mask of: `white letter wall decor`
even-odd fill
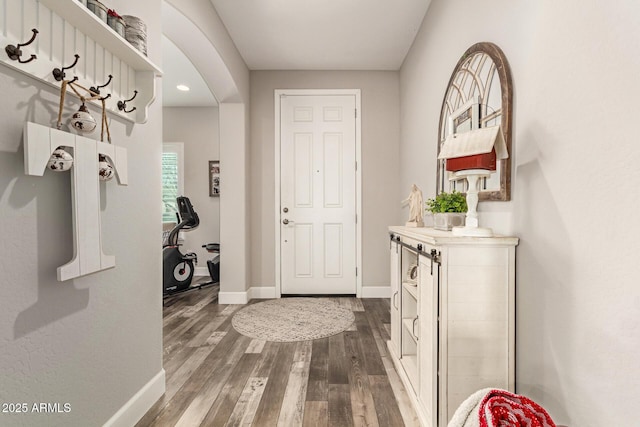
[[[24,132],[25,174],[42,177],[52,152],[59,147],[70,147],[74,150],[73,154],[74,160],[71,172],[74,256],[71,262],[57,268],[57,281],[63,281],[115,267],[115,257],[103,254],[102,247],[100,206],[99,155],[104,155],[111,161],[120,185],[128,185],[127,168],[127,151],[123,148],[33,123],[27,123]]]

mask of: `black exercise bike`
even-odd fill
[[[193,264],[197,264],[197,255],[192,252],[184,254],[180,251],[178,240],[180,230],[190,231],[198,227],[199,223],[199,218],[188,197],[181,196],[176,199],[179,212],[177,213],[178,223],[170,232],[163,247],[163,296],[172,295],[189,290],[202,288],[204,286],[217,283],[219,275],[219,244],[215,243],[211,243],[203,246],[210,252],[214,252],[218,255],[208,262],[209,271],[211,276],[211,281],[194,286],[191,285],[195,269]]]

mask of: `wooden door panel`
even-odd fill
[[[324,245],[324,261],[323,276],[326,278],[343,278],[343,248],[344,244],[343,239],[343,224],[324,224],[324,233],[323,237]]]
[[[293,183],[294,187],[294,206],[297,208],[306,208],[313,207],[313,134],[309,133],[296,133],[294,136],[294,146],[293,150],[294,158],[294,179]]]
[[[313,228],[313,224],[295,223],[293,227],[294,231],[294,240],[295,250],[293,251],[294,259],[294,276],[297,278],[313,278],[313,236],[314,232]]]
[[[323,206],[326,208],[342,208],[344,195],[343,168],[344,161],[342,155],[344,150],[343,147],[342,135],[334,133],[327,133],[324,135],[323,148],[323,163],[324,171],[323,175],[324,179],[323,186]]]

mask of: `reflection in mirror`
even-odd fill
[[[447,116],[447,130],[444,139],[447,135],[466,132],[479,128],[480,108],[478,97],[474,97],[459,108]],[[451,177],[451,173],[445,170],[446,163],[444,160],[439,162],[439,165],[442,169],[440,177],[447,179],[447,183],[443,183],[443,187],[447,192],[456,191],[466,193],[468,182],[466,178],[455,179]],[[442,138],[441,143],[445,140]]]
[[[479,196],[480,200],[510,200],[512,84],[510,70],[503,52],[493,43],[479,43],[474,45],[465,52],[455,68],[448,85],[443,102],[440,119],[438,153],[443,142],[450,133],[460,133],[479,128],[501,125],[509,156],[508,158],[497,162],[497,170],[489,177],[482,180]],[[444,191],[466,191],[466,180],[450,180],[450,172],[445,171],[445,160],[439,160],[437,171],[437,193]]]

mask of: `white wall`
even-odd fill
[[[640,36],[640,4],[627,0],[613,3],[545,0],[537,2],[434,0],[401,72],[402,189],[416,181],[430,198],[435,192],[437,124],[446,84],[461,54],[475,42],[492,41],[502,48],[512,68],[514,88],[513,201],[480,203],[480,221],[500,232],[514,234],[522,239],[517,251],[517,391],[536,399],[548,409],[557,423],[578,427],[633,426],[638,424],[637,402],[640,391],[640,367],[637,362],[640,351],[640,264],[637,259],[640,224],[633,215],[640,209],[637,182],[640,177],[640,147],[637,136],[637,107]]]
[[[116,256],[116,268],[65,282],[56,281],[56,268],[72,258],[71,194],[69,173],[59,174],[47,171],[43,177],[24,175],[22,130],[26,121],[50,125],[57,115],[59,91],[40,84],[21,74],[0,65],[0,89],[3,99],[0,109],[0,280],[2,291],[0,302],[0,402],[35,402],[71,404],[71,412],[64,414],[29,414],[12,415],[0,412],[0,425],[25,426],[95,426],[103,424],[162,370],[161,250],[158,237],[161,231],[160,193],[160,158],[162,138],[161,92],[149,110],[149,121],[143,125],[134,125],[119,119],[111,119],[112,143],[128,149],[129,185],[125,187],[112,182],[101,185],[102,234],[105,252]],[[160,66],[160,5],[152,0],[133,2],[114,0],[110,4],[119,11],[143,17],[148,27],[149,57]],[[78,103],[70,100],[65,117],[78,108]],[[99,118],[99,112],[92,110],[94,117]]]
[[[215,70],[218,76],[205,73],[204,78],[218,101],[231,103],[242,102],[248,103],[249,97],[249,71],[222,21],[217,13],[210,0],[164,0],[163,3],[168,3],[190,20],[192,25],[205,35],[217,54],[214,58],[191,53],[190,49],[186,46],[182,46],[174,37],[170,37],[187,55],[202,74],[207,65],[201,65],[200,61],[205,58],[207,62],[223,65],[225,69],[219,69]],[[187,33],[193,41],[194,35]],[[194,39],[199,40],[199,36]]]
[[[399,177],[399,89],[398,72],[328,71],[251,71],[251,258],[252,286],[275,286],[275,228],[274,111],[274,89],[361,89],[362,145],[363,219],[363,286],[389,286],[388,239],[387,226],[401,222],[397,208],[401,202],[397,192]]]
[[[221,195],[220,228],[221,232],[220,279],[220,287],[219,300],[220,304],[242,304],[248,302],[249,272],[250,264],[249,187],[248,183],[250,174],[248,167],[249,156],[247,127],[248,121],[245,105],[233,103],[222,103],[219,108],[220,112]]]
[[[212,257],[201,245],[212,242],[219,242],[220,236],[220,197],[209,197],[208,160],[219,160],[219,139],[218,108],[213,107],[209,108],[200,107],[196,108],[177,107],[175,108],[163,108],[163,138],[165,142],[184,142],[184,195],[189,197],[200,219],[200,226],[193,231],[184,232],[184,242],[182,252],[196,252],[198,256],[198,266],[201,273],[208,275],[206,261]]]

